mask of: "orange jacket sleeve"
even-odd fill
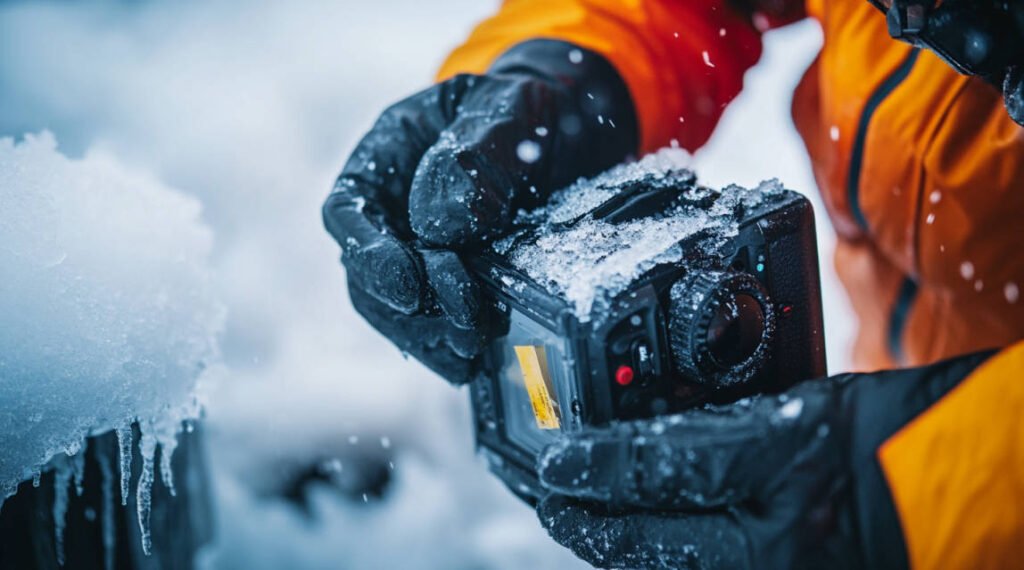
[[[1024,346],[1022,342],[997,354],[978,368],[930,408],[888,439],[877,454],[889,485],[902,527],[911,568],[917,570],[947,568],[1005,568],[1020,565],[1020,546],[1024,540],[1024,381]]]
[[[497,14],[479,25],[464,44],[451,54],[438,73],[441,80],[458,73],[483,73],[496,58],[515,44],[538,38],[563,40],[604,55],[617,69],[630,89],[640,124],[641,150],[645,152],[667,145],[673,139],[692,152],[707,141],[725,106],[740,92],[744,72],[758,61],[761,53],[761,30],[802,15],[802,2],[750,0],[736,4],[786,5],[786,10],[761,13],[735,7],[727,0],[506,0]]]

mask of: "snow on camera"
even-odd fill
[[[512,264],[550,292],[567,300],[580,321],[587,321],[597,312],[604,310],[611,299],[644,273],[660,264],[678,262],[685,255],[678,242],[699,232],[709,232],[721,240],[734,235],[739,230],[733,207],[740,202],[747,206],[755,206],[767,195],[781,191],[782,187],[777,180],[765,181],[753,190],[732,185],[720,191],[699,187],[692,192],[710,192],[719,195],[712,208],[707,209],[679,206],[657,215],[614,224],[594,217],[588,213],[611,198],[627,184],[688,185],[695,175],[687,169],[691,156],[684,150],[675,147],[662,149],[635,162],[619,165],[590,179],[581,179],[574,184],[553,194],[548,205],[519,215],[516,223],[540,228],[529,240],[521,241],[522,234],[516,233],[494,244],[495,251],[508,257]]]
[[[86,436],[116,429],[122,442],[122,466],[130,459],[131,422],[139,421],[144,470],[141,481],[152,482],[156,447],[162,447],[162,477],[170,485],[170,459],[182,421],[198,416],[197,384],[212,371],[217,358],[216,338],[225,313],[212,290],[208,261],[213,237],[202,221],[199,202],[100,155],[89,155],[78,161],[62,156],[52,135],[44,132],[17,143],[9,138],[0,139],[0,401],[5,411],[0,417],[0,505],[21,483],[50,467],[58,468],[58,481],[68,482],[66,471],[79,464]],[[139,484],[140,509],[147,508],[148,487]],[[126,492],[128,472],[123,472],[122,492]]]

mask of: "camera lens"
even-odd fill
[[[699,383],[725,386],[747,381],[758,371],[768,352],[773,320],[770,303],[764,288],[752,275],[741,273],[710,271],[690,273],[672,287],[669,324],[673,358],[680,372]]]
[[[741,293],[717,305],[709,322],[706,335],[706,345],[711,357],[721,366],[733,366],[741,363],[752,356],[760,344],[765,329],[764,313],[759,302],[749,294]]]

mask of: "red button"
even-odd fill
[[[615,379],[618,384],[624,386],[628,385],[634,380],[634,371],[630,366],[622,365],[617,370],[615,374]]]

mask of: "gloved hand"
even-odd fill
[[[664,418],[621,424],[585,432],[550,445],[541,458],[538,475],[552,494],[538,505],[538,515],[553,538],[588,562],[602,568],[907,568],[907,551],[890,492],[876,458],[876,450],[889,437],[929,407],[966,377],[988,355],[973,355],[924,368],[845,376],[807,381],[778,396],[765,396],[722,407],[696,410]]]
[[[453,383],[469,381],[474,374],[474,358],[486,343],[490,324],[476,284],[462,262],[462,254],[478,250],[508,230],[518,210],[542,205],[550,193],[582,176],[597,174],[636,152],[639,138],[637,122],[627,87],[612,66],[599,55],[556,40],[532,40],[507,51],[483,76],[459,75],[389,107],[353,151],[323,209],[324,225],[340,245],[353,303],[358,312],[399,347]]]

